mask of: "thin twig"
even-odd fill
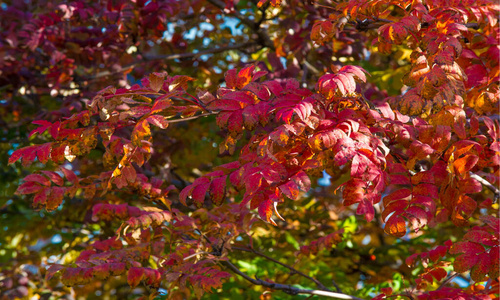
[[[247,43],[242,43],[215,48],[203,50],[195,53],[193,52],[173,54],[160,55],[150,56],[145,56],[144,59],[148,61],[165,60],[169,60],[185,58],[198,57],[203,55],[212,54],[218,53],[230,50],[241,49],[247,48],[255,44],[254,42],[245,42]]]
[[[332,291],[329,289],[316,279],[309,276],[294,268],[275,259],[255,250],[256,249],[251,249],[240,247],[230,247],[233,249],[253,253],[257,255],[265,258],[290,270],[291,271],[308,279],[312,281],[317,285],[319,289],[327,291]]]
[[[314,290],[302,289],[289,285],[269,282],[258,278],[252,278],[239,270],[235,265],[228,261],[221,261],[222,264],[230,269],[235,273],[251,283],[256,285],[260,285],[271,289],[280,290],[286,293],[291,295],[306,294],[324,296],[338,299],[355,300],[363,300],[357,297],[341,293],[332,292],[319,290]]]
[[[436,289],[438,290],[442,289],[444,287],[451,281],[456,277],[460,275],[459,273],[452,272],[449,274],[451,274],[447,279],[443,281],[439,287]]]
[[[496,202],[500,197],[500,190],[488,181],[480,176],[472,172],[469,172],[470,176],[478,181],[483,185],[485,186],[493,192],[495,196],[494,197]]]
[[[262,29],[261,24],[243,16],[239,11],[235,10],[230,13],[233,15],[249,28],[255,33],[256,33],[258,37],[258,43],[265,47],[275,50],[274,44],[267,33]],[[226,5],[224,1],[216,0],[208,0],[208,2],[220,9],[224,10]]]
[[[190,117],[183,118],[179,119],[167,120],[167,123],[175,123],[182,122],[195,119],[202,117],[213,115],[219,114],[217,113],[219,112],[210,112],[212,113],[207,113],[194,116]]]
[[[310,63],[306,60],[304,60],[304,64],[310,71],[316,75],[319,75],[321,72]]]
[[[196,52],[197,53],[191,52],[174,54],[170,54],[149,56],[144,56],[141,61],[136,62],[126,65],[115,71],[104,71],[96,74],[92,76],[77,78],[79,80],[88,80],[95,79],[115,74],[121,73],[130,69],[137,65],[142,63],[160,60],[170,60],[190,58],[195,58],[203,55],[214,54],[230,50],[243,49],[247,49],[253,45],[257,45],[253,42],[247,42],[238,44],[224,46],[216,48],[208,49]]]

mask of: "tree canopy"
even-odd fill
[[[0,299],[310,299],[499,299],[499,187],[500,141],[499,108],[500,6],[496,1],[446,0],[188,0],[0,1],[0,223]]]

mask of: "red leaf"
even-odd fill
[[[126,265],[125,263],[110,263],[110,269],[111,275],[116,276],[122,275],[125,271]]]
[[[500,220],[496,217],[488,215],[483,215],[485,216],[481,216],[478,218],[494,230],[494,232],[500,232]],[[498,234],[497,237],[498,239]]]
[[[344,202],[342,203],[346,206],[349,206],[353,204],[361,202],[364,198],[365,197],[365,193],[366,183],[362,180],[357,178],[353,178],[344,184],[343,196]]]
[[[127,165],[129,166],[125,166],[122,170],[122,174],[126,179],[129,183],[134,183],[136,180],[137,174],[135,169],[133,166]]]
[[[290,180],[284,184],[280,185],[279,188],[283,194],[284,194],[289,198],[293,200],[297,200],[299,195],[299,190],[297,184],[293,181]]]
[[[62,202],[64,195],[66,191],[66,188],[60,187],[51,187],[51,192],[47,199],[46,204],[46,210],[49,211],[56,210]]]
[[[18,188],[15,193],[19,195],[30,194],[38,192],[41,190],[42,190],[43,186],[33,181],[29,181],[21,184]]]
[[[388,288],[381,288],[381,291],[387,296],[393,295],[392,294],[393,291],[391,287],[386,287]]]
[[[447,253],[452,244],[451,245],[451,240],[448,240],[443,247],[443,245],[437,247],[429,252],[429,256],[432,261],[437,262],[439,258],[444,257]]]
[[[49,133],[51,134],[52,138],[56,139],[59,135],[60,128],[61,123],[62,122],[58,121],[56,122],[50,126]]]
[[[420,256],[420,253],[415,253],[406,258],[405,262],[408,267],[410,267],[414,266],[415,260],[416,258]]]
[[[141,105],[139,106],[135,106],[131,108],[130,107],[129,113],[132,117],[137,118],[139,118],[145,115],[150,113],[151,109],[151,107],[147,105]]]
[[[339,71],[339,72],[343,72],[352,74],[352,75],[356,76],[356,79],[362,81],[362,82],[366,82],[366,78],[365,73],[368,74],[368,72],[359,66],[347,65],[348,66],[343,66]]]
[[[213,203],[216,205],[221,205],[225,197],[226,187],[226,182],[227,176],[221,176],[223,177],[219,177],[212,179],[210,186],[209,192]]]
[[[231,115],[228,120],[227,124],[227,128],[231,136],[236,137],[239,133],[243,131],[243,117],[241,111],[236,111],[231,114]]]
[[[484,247],[482,245],[472,242],[464,241],[466,242],[458,242],[453,245],[450,250],[450,253],[453,254],[463,253],[471,255],[476,255],[485,251]]]
[[[350,94],[354,92],[355,92],[356,86],[356,84],[353,77],[349,75],[340,73],[338,73],[336,78],[340,80],[341,82],[342,83],[337,86],[343,86],[344,90],[345,90],[345,94]]]
[[[436,280],[436,281],[440,281],[447,276],[447,273],[443,268],[439,267],[434,269],[429,272]]]
[[[186,206],[187,205],[186,202],[187,197],[191,194],[193,189],[194,189],[195,185],[192,184],[186,187],[181,191],[179,195],[179,199],[182,204]]]
[[[249,66],[242,69],[238,72],[238,76],[236,82],[236,87],[237,89],[241,89],[253,80],[253,76],[255,68],[255,66],[251,65],[253,66]]]
[[[262,176],[261,174],[257,172],[248,176],[245,180],[245,186],[247,193],[254,193],[261,187],[262,183]]]
[[[207,105],[207,108],[211,110],[215,110],[232,111],[241,109],[243,107],[241,102],[235,100],[219,99],[218,99],[211,102]]]
[[[27,166],[33,162],[35,160],[36,156],[36,148],[38,148],[37,144],[36,146],[23,147],[25,148],[18,149],[13,152],[9,158],[9,164],[11,164],[22,158],[22,162],[23,166]]]
[[[110,275],[110,264],[106,263],[99,265],[93,267],[93,277],[98,280],[103,280],[109,277]]]
[[[472,267],[476,265],[478,260],[478,256],[474,254],[462,254],[456,258],[453,264],[454,269],[456,273],[461,273],[469,271]]]
[[[169,124],[167,120],[162,116],[158,115],[151,115],[146,119],[150,124],[158,127],[162,129],[166,129],[167,128]]]
[[[373,204],[371,201],[364,199],[360,202],[359,201],[358,207],[356,213],[359,215],[364,215],[367,222],[371,222],[373,219],[375,215],[375,211],[373,205]]]
[[[237,70],[235,69],[230,69],[232,70],[228,70],[225,75],[226,87],[230,89],[235,89],[237,84]]]
[[[162,111],[166,108],[171,106],[172,104],[172,100],[167,97],[171,95],[164,95],[156,99],[150,111],[151,114],[155,114]]]
[[[40,162],[45,164],[46,163],[47,163],[50,157],[50,155],[52,143],[44,143],[46,144],[39,145],[36,152],[37,152],[37,157]]]
[[[144,268],[144,278],[145,282],[148,286],[157,287],[160,285],[161,277],[161,273],[157,270],[148,268]]]
[[[475,179],[471,177],[470,177],[463,180],[460,180],[459,187],[462,193],[466,194],[479,193],[482,191],[482,186],[480,182]]]
[[[393,192],[387,196],[383,198],[383,203],[386,208],[391,202],[396,201],[405,200],[409,199],[409,198],[411,194],[411,190],[410,190],[406,188],[402,188],[404,189],[399,189]]]
[[[51,160],[57,163],[61,163],[64,162],[65,158],[65,151],[66,145],[64,144],[60,144],[56,146],[54,146],[52,147],[50,157],[51,155]]]
[[[40,208],[45,207],[47,199],[47,195],[50,191],[50,189],[48,188],[43,188],[42,190],[35,194],[34,198],[33,199],[33,204],[34,208]]]
[[[41,126],[35,129],[30,132],[29,137],[33,136],[35,134],[43,134],[52,124],[53,123],[43,120],[38,120],[31,122],[34,124],[39,125]]]
[[[67,180],[76,185],[77,183],[78,185],[78,178],[72,170],[67,169],[63,167],[60,167],[60,169],[63,173]]]
[[[268,199],[261,202],[258,207],[258,212],[260,217],[267,222],[269,222],[275,226],[277,226],[277,225],[272,218],[271,219],[274,209],[274,205],[272,200]]]
[[[499,272],[500,252],[499,254],[500,247],[496,246],[491,248],[489,253],[490,255],[491,265],[488,274],[490,277],[491,278],[497,278]]]
[[[50,266],[45,275],[47,277],[45,277],[47,281],[51,281],[49,280],[58,272],[64,268],[64,266],[55,264]]]
[[[394,213],[394,214],[399,215],[407,209],[409,202],[404,200],[402,201],[394,201],[392,202],[388,205],[384,207],[384,210],[381,215],[383,221],[385,222],[388,216]]]
[[[411,224],[413,229],[417,230],[422,227],[428,224],[428,216],[424,209],[421,208],[417,206],[410,206],[404,213],[405,217],[407,217]]]
[[[201,206],[204,202],[205,198],[205,196],[210,185],[210,182],[206,182],[204,183],[199,184],[195,187],[194,187],[191,195],[193,200],[197,206]]]
[[[486,68],[481,64],[473,64],[464,70],[467,76],[466,88],[478,87],[488,82],[488,72]]]
[[[291,177],[291,181],[292,179],[296,184],[300,190],[307,193],[310,190],[311,186],[311,182],[309,176],[303,171],[299,171],[297,174]]]
[[[477,282],[483,281],[485,277],[488,273],[491,265],[492,265],[493,261],[491,261],[491,257],[489,253],[484,253],[479,255],[476,264],[472,267],[471,272],[471,279]],[[495,258],[497,260],[498,258],[499,257]]]
[[[127,277],[127,283],[133,288],[137,286],[144,277],[144,268],[136,267],[132,267],[128,270]]]
[[[38,174],[31,174],[27,176],[24,179],[25,182],[32,181],[46,186],[50,186],[51,184],[50,180],[46,177],[42,175]]]
[[[452,220],[456,218],[460,220],[460,216],[466,219],[468,219],[473,213],[476,210],[477,206],[477,202],[471,198],[467,196],[461,194],[458,198],[452,217]]]

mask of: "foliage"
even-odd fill
[[[345,299],[498,299],[499,295],[499,114],[499,4],[493,1],[328,1],[227,0],[151,1],[2,1],[0,7],[0,94],[2,133],[0,288],[2,298],[86,299],[291,298],[308,295]]]

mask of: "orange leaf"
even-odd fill
[[[479,157],[475,155],[467,155],[463,157],[454,161],[453,165],[454,167],[455,173],[461,175],[465,175],[475,166],[479,159]]]
[[[142,120],[136,124],[132,133],[132,143],[134,146],[141,147],[142,145],[142,140],[147,140],[150,138],[151,134],[150,128],[148,123],[147,120]]]
[[[406,224],[404,219],[400,216],[396,216],[392,215],[386,223],[384,230],[387,233],[394,236],[399,237],[403,237],[406,233]]]

